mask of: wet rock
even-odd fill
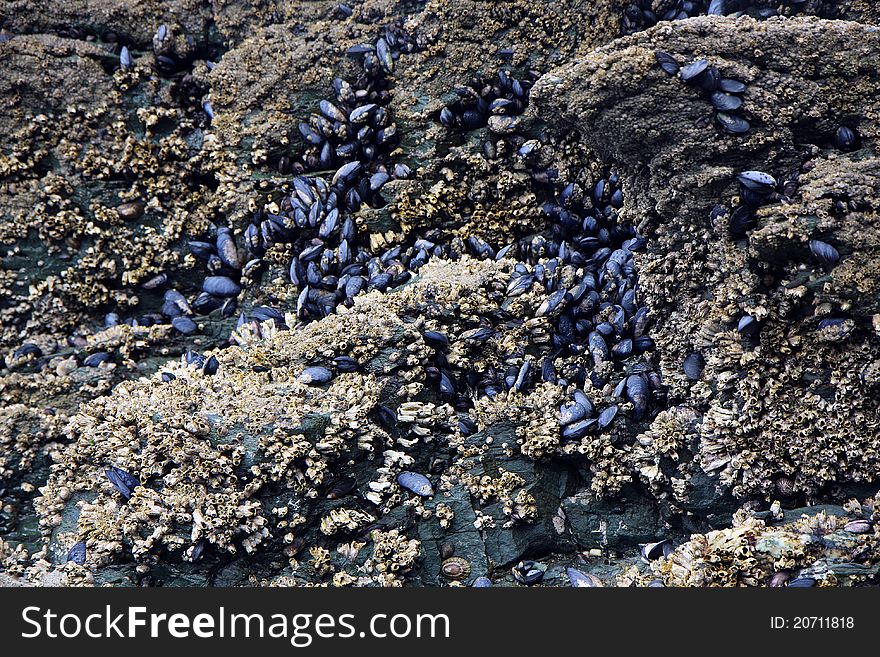
[[[810,18],[760,22],[745,18],[704,17],[663,24],[597,49],[582,59],[547,74],[534,85],[531,106],[539,118],[578,127],[591,147],[608,154],[624,168],[625,211],[643,218],[639,227],[650,236],[648,252],[639,255],[641,291],[658,325],[652,330],[664,372],[675,372],[670,392],[697,410],[695,454],[701,469],[739,497],[771,493],[781,460],[787,462],[798,492],[812,492],[839,480],[866,482],[875,476],[860,458],[845,458],[832,474],[823,465],[832,453],[853,449],[853,435],[842,427],[860,425],[857,451],[870,448],[880,437],[880,410],[865,394],[858,373],[880,353],[874,321],[878,308],[876,265],[880,251],[880,200],[875,193],[879,160],[869,148],[841,155],[833,142],[838,127],[855,112],[864,145],[876,139],[879,98],[868,71],[880,62],[866,45],[880,40],[874,27]],[[746,84],[742,113],[753,126],[746,135],[730,135],[711,122],[712,106],[702,93],[667,75],[657,63],[657,50],[677,56],[682,63],[702,56],[725,76]],[[753,223],[734,235],[727,230],[736,203],[745,203],[737,176],[748,171],[768,172],[777,182],[776,189],[762,189]],[[700,381],[688,382],[680,366],[692,351],[701,351],[707,362]],[[833,244],[840,257],[831,271],[810,252],[810,239]],[[862,332],[836,331],[825,321],[842,307]],[[760,331],[737,336],[737,319],[751,315]],[[815,45],[807,59],[795,54],[806,39]],[[827,449],[817,447],[817,436],[829,441]],[[662,471],[646,465],[648,478]],[[844,185],[842,193],[832,192],[833,185]],[[738,459],[748,453],[749,466]]]

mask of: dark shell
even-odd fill
[[[744,186],[759,193],[768,194],[773,192],[777,185],[777,181],[772,175],[759,171],[750,170],[739,173],[737,177],[738,181]]]
[[[388,431],[393,430],[397,425],[397,415],[393,410],[383,405],[377,405],[376,410],[379,421]]]
[[[110,360],[110,355],[106,352],[97,352],[90,355],[83,360],[83,365],[87,367],[98,367],[101,363],[106,362]]]
[[[379,38],[376,44],[376,53],[382,66],[386,72],[391,73],[394,68],[394,62],[389,44],[384,38]]]
[[[188,241],[188,246],[191,252],[197,257],[203,259],[208,259],[215,251],[215,246],[209,242],[197,241]]]
[[[439,383],[439,389],[442,394],[447,395],[452,395],[456,393],[456,387],[453,380],[445,370],[440,372]]]
[[[570,424],[564,427],[562,434],[563,440],[579,440],[596,429],[598,421],[595,417]]]
[[[349,121],[353,124],[359,125],[367,122],[375,109],[377,108],[377,104],[371,103],[355,108],[349,115]]]
[[[588,348],[596,364],[599,364],[610,358],[610,352],[604,339],[599,332],[594,331],[589,334],[588,339]]]
[[[198,330],[198,326],[193,320],[188,317],[182,315],[173,318],[171,322],[172,325],[176,330],[185,335],[189,335],[194,333]]]
[[[204,356],[194,351],[187,351],[182,357],[183,362],[187,365],[196,365],[196,367],[201,368],[204,366],[206,360]]]
[[[121,469],[112,466],[104,471],[105,475],[108,479],[126,500],[130,499],[133,490],[140,482],[133,476]]]
[[[578,588],[597,587],[601,587],[602,585],[601,581],[593,575],[584,573],[583,572],[573,568],[567,568],[566,573],[572,586]]]
[[[511,280],[507,287],[506,294],[507,296],[512,297],[518,296],[528,291],[531,287],[535,280],[533,275],[528,274],[517,277]]]
[[[75,563],[78,565],[84,565],[86,558],[86,546],[85,542],[81,541],[73,545],[70,549],[67,556],[67,561]]]
[[[843,151],[847,151],[851,150],[855,147],[857,140],[857,136],[853,130],[845,126],[842,126],[837,129],[834,140],[836,148]]]
[[[484,576],[481,576],[476,578],[473,582],[471,586],[477,588],[490,587],[494,586],[489,578]]]
[[[435,331],[424,331],[423,338],[427,344],[435,349],[446,349],[449,345],[449,341],[445,334]]]
[[[641,550],[642,555],[645,560],[651,561],[667,557],[672,553],[673,547],[671,539],[666,539],[661,541],[642,545]]]
[[[595,411],[594,405],[590,399],[583,391],[579,390],[574,390],[573,397],[574,401],[586,409],[587,415],[593,415]]]
[[[348,117],[334,104],[327,100],[321,100],[319,103],[320,112],[328,119],[332,121],[337,121],[341,123],[345,123],[348,121]]]
[[[814,239],[809,241],[809,246],[812,253],[819,262],[825,267],[830,269],[838,263],[840,256],[836,248],[830,244],[820,240]]]
[[[705,362],[702,356],[699,352],[693,352],[686,357],[683,362],[683,369],[689,380],[696,381],[700,379],[705,366]]]
[[[347,356],[340,356],[335,358],[334,359],[334,364],[338,372],[354,372],[358,370],[360,364],[354,359]]]
[[[233,269],[240,269],[242,264],[238,252],[236,245],[229,228],[223,227],[218,228],[216,243],[217,254],[224,265]]]
[[[756,320],[753,316],[745,315],[738,321],[737,328],[738,332],[745,334],[750,334],[757,330],[758,325]]]
[[[314,384],[321,384],[329,382],[333,377],[331,370],[322,366],[312,366],[306,368],[297,379],[302,383],[307,385]]]
[[[816,586],[817,582],[815,579],[807,577],[802,577],[788,581],[788,587],[812,587]]]
[[[711,1],[707,10],[707,15],[726,15],[727,11],[727,0],[711,0]]]
[[[680,71],[680,77],[682,81],[687,82],[694,81],[706,71],[709,67],[709,62],[705,59],[698,59],[682,67]]]
[[[649,393],[648,384],[646,378],[640,374],[632,374],[626,378],[626,391],[628,399],[633,403],[635,414],[635,419],[640,420],[648,409]]]
[[[711,101],[714,107],[718,110],[725,112],[733,111],[739,109],[742,105],[743,100],[736,96],[720,91],[712,92]]]
[[[470,436],[478,431],[478,427],[476,423],[473,419],[466,415],[459,418],[459,430],[463,436]]]
[[[397,478],[398,484],[413,493],[422,497],[428,497],[434,494],[433,488],[429,480],[424,475],[414,472],[404,471],[399,474]]]
[[[559,420],[560,425],[565,426],[581,420],[585,418],[588,410],[577,402],[571,402],[560,407]]]
[[[719,89],[724,92],[734,94],[741,94],[745,92],[747,88],[745,84],[737,80],[726,78],[722,78],[719,83]]]
[[[162,273],[149,279],[141,285],[142,288],[148,290],[153,290],[158,288],[166,284],[168,279],[167,274]]]
[[[729,230],[732,236],[737,239],[745,237],[749,231],[753,229],[756,223],[753,212],[747,205],[741,205],[736,207],[730,216],[729,225]]]
[[[241,291],[241,287],[231,279],[225,276],[210,276],[205,278],[202,288],[204,292],[214,296],[223,297],[233,297],[238,295]]]
[[[675,75],[680,71],[680,66],[675,58],[671,54],[661,51],[655,51],[655,57],[659,65],[663,71],[670,75]]]
[[[362,169],[362,164],[358,161],[353,161],[344,165],[337,170],[332,179],[331,184],[335,185],[339,181],[347,183],[356,177]]]
[[[354,477],[347,476],[334,481],[329,488],[326,495],[327,499],[334,500],[344,497],[353,491],[356,486],[356,481]]]
[[[207,359],[203,368],[203,374],[210,376],[215,375],[219,369],[219,361],[216,357],[212,355]]]
[[[531,585],[543,579],[546,569],[546,565],[531,561],[521,561],[512,569],[512,573],[515,579],[522,584]]]
[[[191,548],[189,557],[191,562],[195,562],[199,561],[203,554],[207,543],[206,539],[200,539]]]
[[[718,112],[716,115],[716,119],[723,129],[732,134],[745,134],[750,130],[751,126],[745,119],[722,112]]]
[[[493,329],[486,327],[480,327],[478,328],[469,330],[460,334],[459,338],[464,341],[475,344],[483,344],[496,333]]]
[[[625,338],[612,347],[611,351],[614,356],[618,358],[625,358],[632,354],[633,348],[633,339]]]
[[[713,92],[717,90],[719,86],[721,77],[720,73],[716,67],[710,65],[698,79],[702,89],[708,92]]]
[[[611,424],[615,417],[619,409],[617,405],[611,405],[600,413],[598,420],[599,427],[604,428]]]

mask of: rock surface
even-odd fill
[[[0,21],[0,90],[10,103],[0,122],[0,345],[6,358],[0,374],[0,567],[3,585],[468,585],[477,575],[515,586],[511,568],[526,558],[547,564],[543,585],[567,585],[567,565],[595,574],[609,585],[766,585],[774,575],[813,577],[823,585],[877,583],[880,419],[880,225],[876,7],[860,0],[834,6],[835,19],[702,17],[665,23],[620,39],[628,0],[357,2],[349,15],[335,2],[49,2],[12,1]],[[269,249],[257,273],[240,277],[239,311],[269,305],[287,313],[285,331],[272,322],[236,327],[230,312],[193,313],[197,331],[185,336],[159,316],[165,289],[179,290],[194,304],[207,265],[187,249],[187,240],[217,240],[218,227],[229,226],[238,242],[256,210],[274,212],[307,148],[298,128],[332,92],[333,78],[355,79],[362,69],[345,49],[377,38],[388,24],[418,45],[399,57],[383,89],[402,138],[390,157],[413,170],[384,187],[385,201],[357,212],[358,239],[377,251],[425,236],[441,244],[478,237],[496,246],[554,234],[542,203],[559,199],[558,181],[575,182],[575,196],[618,173],[624,193],[619,222],[638,226],[648,245],[636,255],[640,301],[650,307],[655,353],[646,359],[663,377],[662,403],[636,422],[631,401],[619,400],[621,422],[580,440],[562,441],[557,409],[573,387],[548,383],[476,399],[466,413],[437,392],[425,329],[448,333],[450,367],[505,368],[526,358],[516,345],[545,348],[522,326],[548,298],[543,289],[505,300],[515,259],[431,259],[406,286],[364,294],[323,320],[301,324],[283,248]],[[473,76],[491,76],[502,67],[535,84],[511,141],[486,128],[451,132],[440,125],[440,112]],[[658,49],[684,62],[700,56],[748,86],[743,112],[753,127],[746,136],[729,136],[716,126],[707,96],[657,67]],[[764,170],[793,186],[755,212],[755,226],[742,237],[729,232],[741,170]],[[435,494],[422,498],[396,482],[402,470],[427,475]],[[640,546],[669,538],[679,548],[650,565],[640,558]],[[138,477],[129,499],[103,472],[112,465]],[[216,375],[179,359],[190,350],[218,357]],[[858,144],[846,153],[834,147],[834,132],[843,124],[857,131]],[[597,405],[619,398],[608,381],[583,386]],[[335,370],[326,385],[303,384],[303,369],[320,365]],[[487,324],[497,333],[482,346],[459,340],[464,331]],[[830,267],[808,245],[817,239],[833,244],[841,258]],[[681,363],[697,350],[706,364],[695,381],[684,374]],[[68,549],[80,539],[88,544],[85,566],[65,562]],[[776,526],[780,502],[810,518]],[[356,372],[337,372],[329,361],[344,353],[359,362]],[[735,328],[743,315],[754,316],[761,331],[742,337]],[[869,520],[865,532],[847,532],[840,518]],[[801,13],[830,16],[831,8],[811,0]],[[103,325],[110,310],[135,324]],[[110,361],[90,368],[85,357],[106,352]],[[132,66],[120,66],[119,46],[131,50]],[[540,144],[528,157],[518,152],[527,139]],[[461,429],[465,415],[477,422],[475,433]],[[391,427],[380,405],[398,417]]]
[[[878,99],[873,82],[879,36],[875,28],[855,23],[804,18],[768,21],[709,17],[664,24],[614,43],[543,77],[533,92],[533,104],[539,117],[579,127],[591,147],[616,162],[628,182],[625,212],[638,221],[651,242],[647,253],[639,256],[642,289],[657,320],[657,340],[674,391],[702,416],[695,456],[702,470],[716,475],[739,496],[819,494],[843,483],[873,482],[877,476],[880,415],[874,382],[865,378],[879,358],[877,268],[880,256],[879,207],[875,190],[878,159],[872,147],[876,138]],[[706,56],[724,75],[747,83],[744,108],[753,126],[747,136],[728,135],[712,122],[712,108],[703,93],[662,72],[654,56],[657,51],[670,52],[682,63]],[[744,241],[730,236],[727,228],[738,191],[737,173],[747,170],[769,171],[780,180],[797,180],[792,195],[757,210],[757,226]],[[809,242],[815,238],[835,244],[842,258],[829,272],[810,252]],[[837,127],[852,124],[861,137],[862,149],[844,154],[832,146]],[[755,316],[762,328],[754,344],[744,346],[734,328],[743,315]],[[681,369],[686,355],[700,351],[707,364],[698,384],[690,384]],[[840,336],[819,329],[821,320],[846,317],[853,326]]]

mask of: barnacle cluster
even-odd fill
[[[657,578],[667,586],[783,586],[793,580],[801,580],[804,585],[832,586],[845,584],[850,586],[872,581],[880,570],[877,548],[880,536],[874,523],[878,499],[874,498],[842,508],[834,507],[795,510],[783,513],[784,521],[778,523],[769,518],[762,520],[749,515],[737,517],[732,527],[694,536],[663,559],[652,562],[650,569],[642,573],[634,568],[623,574],[620,581],[622,585],[645,585]]]

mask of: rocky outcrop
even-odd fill
[[[693,473],[694,463],[742,497],[754,494],[786,497],[838,491],[843,483],[875,482],[879,470],[880,410],[874,399],[880,342],[877,331],[878,292],[876,274],[880,253],[880,206],[875,192],[877,160],[876,30],[860,24],[813,19],[755,20],[709,17],[666,24],[620,40],[540,79],[531,96],[539,118],[579,128],[590,146],[616,163],[627,182],[625,213],[639,223],[651,245],[639,259],[642,292],[656,320],[663,370],[673,387],[673,399],[681,399],[700,416],[693,462],[682,460],[678,473]],[[683,64],[703,56],[728,77],[745,82],[744,111],[753,128],[743,136],[730,135],[713,122],[713,110],[704,92],[662,72],[655,52],[669,52]],[[756,227],[743,240],[729,231],[731,211],[740,201],[736,174],[747,169],[765,171],[790,184],[786,194],[756,211]],[[835,132],[840,125],[852,126],[861,138],[856,151],[844,153],[833,147]],[[808,242],[818,239],[835,245],[842,257],[830,266],[812,255]],[[681,369],[685,357],[698,351],[707,365],[692,383]],[[761,329],[752,338],[736,331],[743,316],[755,317]],[[655,421],[653,443],[669,432]],[[829,331],[821,320],[841,328]]]
[[[0,469],[0,571],[37,584],[298,585],[460,585],[482,575],[512,585],[511,566],[532,558],[547,566],[543,584],[567,586],[566,565],[592,572],[610,584],[760,585],[781,570],[831,584],[876,580],[876,530],[823,517],[777,528],[766,514],[812,502],[835,502],[826,515],[870,519],[880,464],[880,322],[876,73],[879,48],[872,26],[815,19],[696,18],[664,24],[616,41],[629,0],[359,2],[348,12],[336,2],[152,3],[49,3],[32,13],[22,1],[0,20],[0,90],[11,106],[0,119],[1,348]],[[319,321],[303,323],[288,266],[302,244],[273,243],[237,300],[246,315],[262,303],[280,309],[284,320],[237,324],[229,311],[196,316],[197,330],[187,336],[156,317],[165,284],[195,299],[208,265],[188,252],[186,239],[216,240],[218,226],[229,226],[238,241],[256,211],[276,215],[308,146],[299,132],[339,77],[356,80],[365,70],[345,49],[376,40],[388,24],[411,45],[373,85],[401,135],[386,163],[411,169],[383,187],[384,198],[355,213],[357,241],[374,255],[422,237],[433,257],[407,284],[362,294]],[[537,315],[551,288],[506,297],[517,258],[530,249],[546,262],[566,237],[541,208],[567,195],[584,209],[609,200],[591,190],[622,180],[624,207],[611,209],[615,226],[638,225],[647,245],[637,255],[639,305],[650,307],[655,352],[593,377],[591,356],[573,349],[549,381],[534,374],[554,349],[551,321]],[[511,69],[526,85],[539,78],[515,133],[504,137],[488,127],[447,131],[439,115],[462,91],[496,83],[496,69]],[[707,95],[658,68],[658,49],[684,63],[700,56],[747,85],[742,113],[753,129],[740,137],[718,128]],[[558,408],[579,385],[597,406],[615,405],[618,422],[576,439],[562,440]],[[737,172],[765,170],[787,184],[757,209],[746,235],[730,234],[733,209],[741,202]],[[633,400],[614,388],[619,377],[649,366],[662,374],[647,416],[635,418]],[[489,378],[514,378],[527,361],[533,365],[531,385],[479,395]],[[471,240],[496,247],[522,240],[506,259],[460,257]],[[664,538],[682,546],[653,566],[639,560],[640,545]],[[434,493],[423,498],[397,481],[404,470],[427,476]],[[448,368],[472,397],[464,402],[438,388],[438,376]],[[874,22],[876,8],[857,0],[838,7],[849,18]],[[845,152],[834,147],[834,133],[845,124],[859,137]],[[440,357],[423,334],[442,330],[453,346]],[[817,239],[835,246],[839,260],[819,260],[809,244]],[[332,380],[314,385],[301,377],[306,368],[327,366]],[[140,482],[116,487],[104,471],[114,466]],[[695,377],[682,372],[683,360],[698,351],[703,365]],[[69,547],[86,542],[85,564],[66,562]],[[108,309],[138,324],[102,327]],[[566,264],[557,276],[571,289],[579,268]],[[492,339],[472,341],[464,333],[491,326]],[[121,68],[117,46],[128,45],[133,62]],[[90,368],[85,357],[107,352],[108,362]],[[355,372],[334,363],[340,355],[356,360]],[[826,3],[811,0],[805,10],[824,15]],[[215,374],[194,351],[218,358]],[[761,330],[736,331],[745,315]],[[795,550],[816,532],[831,537]],[[162,272],[169,279],[153,288],[143,285]]]

